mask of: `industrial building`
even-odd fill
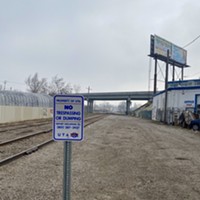
[[[51,96],[43,94],[29,93],[14,91],[0,91],[0,123],[12,122],[19,121],[36,119],[43,118],[47,118],[52,117],[53,98]]]
[[[182,113],[185,111],[191,111],[191,112],[199,115],[200,113],[200,79],[195,79],[197,80],[190,80],[178,81],[168,82],[167,95],[167,103],[165,108],[165,90],[158,93],[154,95],[153,100],[152,119],[158,121],[164,121],[165,115],[165,109],[166,111],[166,122],[169,124],[173,123],[177,123],[177,121]]]

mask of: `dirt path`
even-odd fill
[[[149,121],[129,117],[119,116],[111,116],[85,129],[85,140],[80,143],[73,143],[72,182],[72,200],[184,200],[200,200],[200,135],[188,130],[179,128],[156,124]],[[1,194],[0,199],[5,200],[17,199],[24,200],[62,200],[62,174],[63,146],[62,142],[57,142],[36,153],[14,162],[6,166],[1,167],[0,171],[0,184]]]

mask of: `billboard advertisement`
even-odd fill
[[[172,48],[171,43],[155,35],[154,38],[154,53],[160,55],[167,57],[167,50],[169,50],[169,54],[171,58]]]
[[[151,37],[151,56],[152,54],[164,57],[167,57],[167,50],[169,50],[169,52],[170,60],[181,64],[184,65],[186,64],[187,60],[187,51],[182,48],[177,46],[178,45],[173,44],[170,42],[156,35],[152,36]],[[153,43],[152,41],[153,39]],[[153,48],[152,46],[153,44]]]
[[[186,64],[187,55],[187,51],[182,48],[179,47],[173,44],[172,45],[172,55],[171,59],[182,64]]]

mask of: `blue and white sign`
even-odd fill
[[[54,96],[54,104],[53,125],[53,140],[57,140],[81,141],[83,139],[84,125],[84,97],[82,96],[70,95],[58,95]]]
[[[194,107],[194,102],[195,104],[194,100],[186,100],[184,101],[185,107]]]

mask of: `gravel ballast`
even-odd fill
[[[110,116],[86,128],[84,141],[72,144],[72,200],[181,200],[185,199],[200,200],[200,134],[186,129],[158,124],[150,121],[124,116]],[[3,166],[0,169],[0,200],[62,200],[63,156],[63,142],[55,142],[32,154]]]

